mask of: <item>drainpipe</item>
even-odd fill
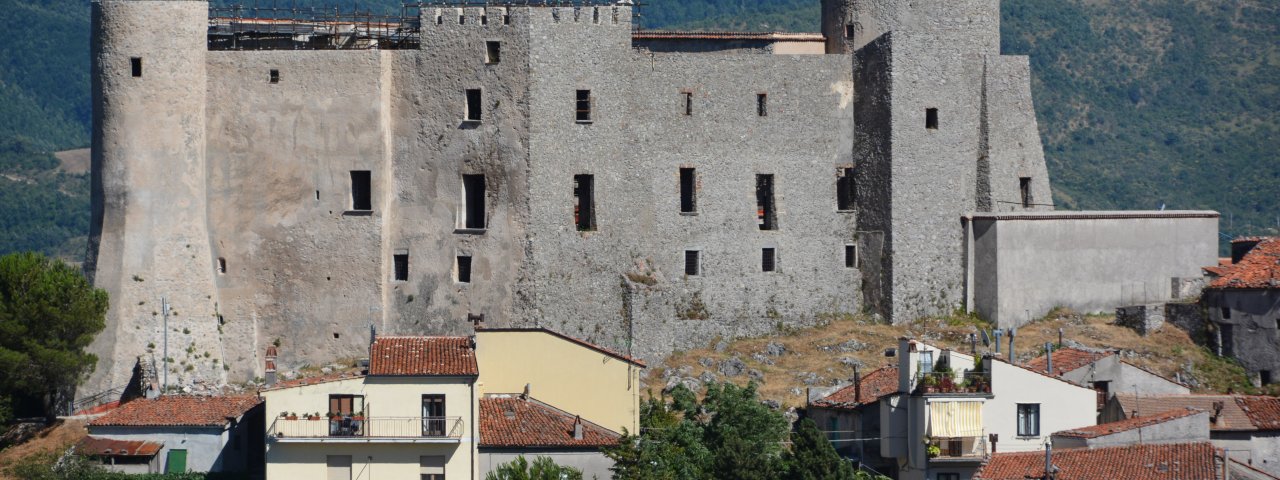
[[[1015,341],[1016,329],[1011,328],[1008,332],[1009,338],[1009,359],[1010,363],[1017,364],[1017,361],[1015,351]]]
[[[1052,463],[1052,446],[1051,442],[1046,442],[1045,447],[1045,457],[1044,470],[1045,474],[1044,478],[1047,480],[1051,480],[1053,478]]]
[[[854,399],[855,403],[860,402],[861,394],[861,385],[860,387],[861,379],[860,374],[857,366],[855,364],[854,369],[854,375],[853,379],[855,391],[855,397]]]
[[[1004,335],[1004,330],[997,329],[992,333],[995,339],[994,343],[995,347],[995,353],[998,354],[1000,353],[1001,343],[1002,338]]]
[[[1046,365],[1047,373],[1051,376],[1053,375],[1052,360],[1053,344],[1047,342],[1045,343],[1046,355]]]

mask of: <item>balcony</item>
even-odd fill
[[[465,429],[462,417],[337,417],[330,419],[294,419],[279,417],[274,420],[267,433],[271,441],[289,443],[459,443]]]
[[[973,437],[935,438],[930,439],[927,451],[929,462],[934,464],[943,463],[965,463],[980,462],[986,459],[988,455],[987,448],[987,441],[984,435]]]
[[[937,371],[929,372],[919,371],[916,376],[914,393],[924,395],[976,395],[991,396],[991,377],[989,372],[971,371],[966,371],[958,381],[956,374],[949,371]]]

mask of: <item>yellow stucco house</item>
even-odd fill
[[[368,370],[361,374],[337,375],[282,383],[261,391],[267,415],[267,478],[321,480],[405,479],[428,480],[479,479],[492,469],[518,455],[551,457],[559,463],[582,469],[586,477],[608,478],[610,464],[599,448],[615,444],[622,430],[637,431],[639,410],[639,375],[644,364],[625,355],[544,329],[478,329],[473,337],[380,336],[371,343]]]

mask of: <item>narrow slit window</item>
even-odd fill
[[[757,93],[757,112],[758,116],[763,117],[768,116],[768,95],[765,93]]]
[[[700,252],[697,250],[685,250],[685,274],[688,276],[696,276],[700,275]]]
[[[837,210],[842,211],[853,211],[855,203],[855,194],[854,173],[852,168],[838,168],[837,187]]]
[[[466,115],[465,120],[471,122],[480,122],[482,118],[482,109],[481,105],[482,99],[482,91],[479,89],[466,89]]]
[[[485,176],[481,174],[469,174],[463,176],[463,228],[477,230],[486,228],[486,191]]]
[[[578,231],[596,231],[594,201],[594,179],[593,175],[588,174],[574,175],[574,198],[575,202],[574,209],[576,227]]]
[[[372,210],[371,195],[371,175],[370,171],[351,171],[351,197],[352,201],[351,208],[355,211],[367,211]]]
[[[408,281],[409,261],[409,257],[408,253],[398,253],[393,256],[394,270],[394,279],[397,281]]]
[[[437,14],[436,17],[436,24],[439,25],[443,25],[443,15]]]
[[[858,254],[856,245],[848,244],[844,246],[844,262],[846,268],[858,268]]]
[[[1019,186],[1021,202],[1024,208],[1030,208],[1033,201],[1031,187],[1031,178],[1025,177],[1019,179]]]
[[[595,24],[599,24],[600,22],[600,16],[599,7],[593,7],[593,23]]]
[[[142,77],[142,59],[139,57],[133,57],[130,59],[131,69],[131,73],[133,77]]]
[[[590,90],[576,90],[576,105],[575,118],[578,123],[588,123],[592,122],[592,105],[593,101]]]
[[[774,272],[776,268],[776,248],[762,248],[761,266],[763,272]]]
[[[462,283],[471,283],[471,277],[472,257],[460,255],[456,257],[456,270],[457,282]]]
[[[1269,385],[1273,383],[1272,378],[1271,371],[1267,370],[1260,370],[1259,373],[1260,379],[1260,383],[1263,387]]]
[[[481,15],[480,18],[480,24],[483,25],[488,25],[488,19],[487,15]]]
[[[486,51],[485,64],[496,64],[500,62],[501,56],[501,42],[497,41],[486,41]]]
[[[1231,309],[1228,307],[1222,307],[1221,310],[1221,315],[1222,319],[1231,319]]]
[[[459,24],[464,24],[466,23],[466,19],[465,15],[459,15],[458,20],[459,20]]]
[[[696,168],[680,168],[680,213],[694,213],[697,211],[696,182]]]
[[[684,104],[684,116],[691,116],[693,112],[693,92],[683,92],[682,96]]]
[[[510,25],[511,18],[509,14],[504,13],[502,17],[503,17],[503,24],[506,25]]]
[[[939,128],[938,109],[936,108],[926,108],[926,128],[928,129],[935,130]]]
[[[280,73],[278,69],[271,69],[269,72],[269,80],[271,84],[278,84],[280,80]]]
[[[855,37],[856,30],[854,24],[848,24],[845,28],[845,37],[851,39]]]
[[[771,174],[757,174],[756,179],[757,220],[760,230],[777,230],[776,208],[774,196],[774,176]]]
[[[219,257],[217,260],[217,273],[221,274],[225,274],[227,270],[227,266],[225,258]]]

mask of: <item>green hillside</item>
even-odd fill
[[[1275,234],[1280,223],[1280,121],[1280,4],[1271,0],[1114,0],[1106,3],[1080,0],[1004,0],[1003,45],[1005,53],[1031,55],[1037,108],[1058,206],[1071,209],[1209,208],[1223,211],[1222,231],[1231,234]],[[52,151],[88,146],[90,114],[88,74],[88,2],[84,0],[0,0],[0,23],[10,35],[0,46],[0,253],[30,248],[71,257],[79,256],[88,224],[87,175],[59,172],[50,161]],[[819,13],[817,0],[650,0],[640,10],[639,24],[645,28],[816,31]],[[360,8],[388,13],[401,11],[396,0],[362,0]],[[333,4],[328,2],[297,0],[297,4]]]

